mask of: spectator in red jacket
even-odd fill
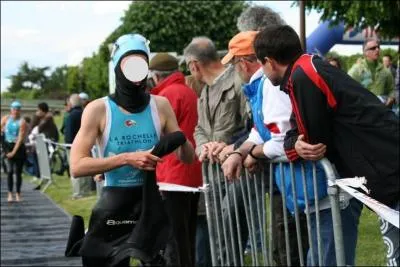
[[[179,127],[183,132],[188,140],[195,146],[195,142],[193,136],[195,127],[198,121],[197,108],[197,96],[193,89],[189,88],[185,83],[185,79],[184,74],[178,71],[178,60],[167,53],[159,53],[151,59],[149,67],[153,79],[156,86],[151,90],[151,94],[167,97],[177,118]],[[167,212],[172,226],[172,235],[169,243],[167,244],[166,253],[167,264],[174,266],[195,266],[195,241],[197,210],[199,193],[186,192],[162,191],[165,200]],[[198,187],[202,185],[201,166],[197,160],[190,164],[185,164],[179,161],[175,154],[171,154],[164,157],[162,163],[158,163],[156,170],[157,181],[162,182],[192,187]]]

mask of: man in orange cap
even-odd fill
[[[234,147],[236,153],[220,153],[220,160],[224,162],[222,167],[224,174],[229,179],[240,178],[242,166],[246,167],[250,171],[254,171],[257,163],[259,159],[271,159],[284,156],[283,141],[286,133],[290,128],[290,123],[289,121],[292,110],[289,97],[284,93],[277,86],[273,86],[269,79],[264,76],[261,66],[257,60],[253,46],[253,43],[258,31],[245,31],[237,34],[230,40],[228,54],[222,59],[221,63],[226,64],[231,63],[245,84],[243,90],[250,104],[252,110],[254,126],[251,130],[246,140],[241,145],[236,143]],[[273,208],[276,222],[274,231],[277,237],[274,241],[275,243],[274,260],[280,265],[285,265],[286,261],[286,253],[284,235],[282,203],[282,197],[276,187],[274,193]],[[291,252],[291,263],[295,265],[300,264],[299,259],[296,236],[290,234]],[[306,229],[302,229],[303,237],[302,237],[304,252],[304,257],[308,248],[307,239],[307,233]],[[293,216],[288,217],[289,229],[295,229],[295,221]],[[265,167],[265,171],[267,178],[269,175],[269,170]],[[259,110],[262,110],[261,115]],[[262,179],[255,179],[259,181]]]

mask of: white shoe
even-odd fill
[[[32,178],[31,182],[33,182],[34,183],[39,181],[40,180],[36,177]]]

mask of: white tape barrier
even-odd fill
[[[395,227],[400,228],[399,222],[400,220],[400,212],[390,208],[374,199],[355,189],[350,187],[360,188],[368,193],[369,191],[364,185],[366,181],[365,177],[357,177],[353,178],[347,178],[335,180],[337,185],[348,193],[353,196],[366,205],[374,211],[383,219],[389,222],[395,226]]]
[[[73,144],[59,143],[55,142],[49,139],[44,139],[45,142],[48,143],[58,146],[70,148],[72,145]]]
[[[184,192],[199,192],[202,190],[199,188],[186,186],[175,184],[170,183],[158,182],[157,185],[159,186],[159,190],[162,191],[167,191]]]

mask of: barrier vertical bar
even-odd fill
[[[234,241],[234,237],[231,235],[234,233],[233,226],[231,210],[230,194],[230,186],[234,187],[233,188],[233,192],[235,190],[234,185],[235,184],[228,184],[227,178],[224,175],[224,179],[226,191],[226,198],[227,208],[229,223],[229,230],[231,234],[228,238],[229,240],[230,238],[230,243],[232,251],[233,262],[236,267],[238,265],[236,251]],[[226,243],[226,248],[228,248],[229,242]]]
[[[224,242],[219,244],[223,253],[225,253],[224,255],[220,254],[222,266],[224,261],[221,259],[225,259],[228,266],[230,259],[230,252],[228,248],[227,233],[227,231],[224,216],[224,207],[223,203],[224,195],[221,187],[222,179],[220,178],[220,174],[218,166],[215,162],[212,166],[213,166],[213,171],[215,171],[217,178],[216,184],[218,189],[219,201],[220,213],[216,214],[221,214],[222,222],[222,227],[223,241]],[[225,194],[228,189],[229,188],[225,188]]]
[[[286,185],[284,177],[284,173],[282,161],[280,164],[279,162],[280,170],[280,178],[282,186],[282,193],[281,191],[282,199],[282,205],[284,218],[285,238],[286,251],[287,265],[290,266],[291,264],[290,250],[291,251],[289,240],[288,225],[288,220],[286,204],[286,190],[285,185]]]
[[[335,244],[336,262],[338,266],[345,266],[345,256],[343,234],[339,202],[338,188],[336,184],[336,176],[333,168],[330,162],[325,158],[319,161],[324,169],[324,170],[328,180],[328,193],[331,205],[332,213],[333,227]]]
[[[242,242],[241,229],[239,218],[239,213],[237,201],[236,189],[237,189],[236,185],[235,184],[235,189],[233,190],[234,206],[235,210],[235,214],[237,229],[238,240],[239,252],[240,262],[240,266],[243,266],[244,264],[243,251],[244,251]],[[241,181],[236,181],[233,183],[237,183]]]
[[[213,229],[214,224],[213,223],[213,217],[211,213],[211,208],[210,189],[209,168],[209,164],[204,162],[202,164],[202,168],[203,182],[205,185],[204,193],[206,209],[207,225],[209,234],[209,238],[211,257],[213,267],[214,266],[218,266],[217,261],[215,243],[215,237]]]
[[[306,176],[303,162],[301,165],[302,179],[303,185],[303,191],[305,199],[305,203],[306,207],[305,209],[307,225],[308,236],[309,246],[309,250],[311,257],[311,265],[314,266],[315,266],[314,254],[314,247],[312,241],[311,221],[310,218],[310,208],[308,196],[307,185]]]
[[[270,173],[269,178],[269,186],[270,184],[269,191],[269,207],[270,205],[269,214],[269,221],[270,219],[268,234],[269,234],[268,239],[269,237],[269,255],[270,265],[272,265],[273,261],[273,257],[274,243],[273,243],[275,235],[273,229],[275,222],[273,210],[273,201],[274,203],[273,194],[273,189],[274,181],[273,183],[274,175],[273,169],[274,169],[273,163],[270,163],[269,166],[270,167],[269,172]]]
[[[251,222],[250,229],[251,229],[250,234],[253,236],[251,244],[252,248],[252,255],[254,255],[256,265],[259,266],[259,263],[257,255],[257,251],[256,247],[257,247],[256,241],[255,224],[255,220],[253,212],[253,207],[251,190],[250,181],[250,179],[252,179],[254,183],[254,179],[251,178],[249,173],[246,170],[247,195],[249,202],[250,222]]]
[[[319,200],[317,196],[318,196],[318,188],[316,174],[316,168],[315,163],[312,163],[312,167],[313,167],[312,171],[313,181],[314,194],[315,198],[315,207],[316,223],[317,239],[318,259],[319,266],[322,266],[323,264],[322,246],[321,241],[320,222]]]
[[[297,201],[294,201],[294,209],[295,215],[296,229],[297,241],[299,257],[300,262],[300,266],[304,266],[304,262],[303,251],[302,241],[300,225],[299,212],[298,208]],[[290,163],[291,178],[292,188],[293,200],[297,200],[297,196],[295,178],[295,173],[293,165],[293,163]]]
[[[259,195],[259,189],[258,187],[261,183],[262,182],[257,180],[261,179],[261,174],[259,171],[259,175],[255,174],[253,174],[254,183],[254,187],[256,200],[256,204],[258,220],[259,227],[258,227],[260,231],[259,232],[257,236],[259,237],[261,242],[261,247],[262,251],[264,250],[263,233],[262,213],[261,208],[261,203],[259,202],[263,201],[263,197]],[[256,238],[256,243],[257,259],[258,257],[258,250],[257,237]]]
[[[243,179],[244,178],[240,179],[240,185],[242,193],[242,200],[244,204],[244,208],[245,212],[247,226],[249,235],[250,243],[252,243],[252,238],[253,238],[251,234],[250,235],[251,231],[250,217],[248,209],[247,200],[243,183],[244,183]],[[255,262],[255,260],[252,253],[252,262]],[[246,178],[246,173],[245,176]]]
[[[262,201],[262,232],[263,252],[263,264],[266,265],[270,265],[269,262],[267,252],[267,239],[266,220],[266,201],[265,182],[265,171],[262,167],[261,174],[261,181]]]

